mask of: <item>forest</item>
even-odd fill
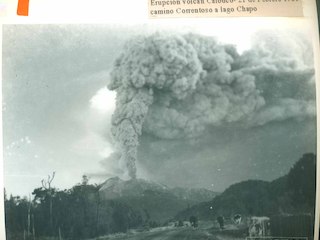
[[[67,190],[62,191],[55,188],[48,188],[43,186],[35,189],[32,194],[32,200],[26,197],[22,198],[18,196],[5,197],[6,227],[7,239],[34,239],[39,237],[54,236],[60,239],[84,239],[116,232],[124,232],[131,228],[136,228],[140,226],[156,224],[151,222],[143,221],[141,216],[137,215],[133,210],[117,201],[101,201],[99,195],[99,185],[93,185],[88,183],[88,178],[83,176],[82,182]]]
[[[305,154],[293,165],[288,173],[272,181],[252,180],[243,181],[232,185],[219,195],[207,202],[196,204],[189,208],[179,213],[178,216],[182,218],[192,215],[196,215],[203,219],[212,219],[215,215],[232,216],[239,213],[243,216],[267,216],[269,217],[283,215],[301,215],[306,214],[314,217],[315,205],[316,175],[316,156],[312,153]],[[207,209],[214,208],[214,214]]]

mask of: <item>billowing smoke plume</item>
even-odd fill
[[[108,88],[117,92],[116,109],[112,118],[112,132],[116,145],[120,163],[128,168],[128,175],[132,178],[136,178],[136,169],[135,164],[139,142],[139,136],[145,132],[164,139],[194,138],[200,136],[207,127],[218,127],[225,124],[236,123],[242,126],[253,126],[262,125],[272,121],[277,121],[293,118],[315,115],[314,98],[306,99],[303,85],[310,81],[314,72],[305,65],[301,66],[284,54],[274,53],[272,49],[263,46],[239,55],[234,46],[218,44],[213,38],[190,34],[184,35],[168,35],[154,34],[154,35],[132,39],[118,58],[115,63]]]
[[[234,68],[239,69],[243,72],[253,75],[255,78],[256,87],[261,90],[263,98],[265,99],[266,105],[254,114],[248,117],[247,125],[251,126],[262,125],[272,121],[282,121],[290,118],[299,120],[316,115],[315,100],[315,84],[313,64],[313,56],[312,45],[304,35],[300,35],[296,33],[272,32],[259,32],[256,36],[252,49],[246,52],[235,61]]]

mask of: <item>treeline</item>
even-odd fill
[[[186,219],[191,215],[195,215],[202,219],[212,220],[221,215],[229,218],[237,214],[244,216],[270,216],[299,214],[301,215],[305,214],[314,216],[315,210],[316,182],[316,155],[312,153],[306,153],[294,164],[287,174],[275,180],[270,182],[259,180],[249,180],[234,184],[227,188],[223,193],[216,197],[211,201],[198,204],[181,212],[177,215],[177,219]]]
[[[99,186],[88,184],[88,178],[83,176],[82,182],[76,185],[70,189],[61,191],[50,186],[53,176],[49,176],[47,181],[42,181],[42,187],[35,189],[32,194],[32,200],[25,197],[23,198],[16,196],[5,197],[5,217],[7,240],[53,239],[51,237],[55,239],[85,239],[118,232],[125,232],[129,229],[134,228],[142,228],[155,227],[157,224],[151,221],[146,217],[147,213],[143,214],[134,210],[125,204],[115,200],[103,200],[99,194]]]

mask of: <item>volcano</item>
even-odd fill
[[[167,186],[155,183],[142,179],[131,179],[126,181],[121,179],[118,177],[114,177],[107,180],[101,185],[100,192],[100,196],[105,199],[114,199],[122,197],[136,197],[143,196],[147,190],[148,191],[165,192],[169,190]]]
[[[213,198],[219,194],[208,189],[200,188],[189,188],[175,187],[171,188],[165,185],[157,183],[143,179],[137,179],[123,180],[118,177],[114,177],[106,180],[101,186],[99,191],[100,195],[103,199],[115,199],[125,197],[142,197],[148,194],[162,194],[171,195],[176,198],[183,200],[187,200],[193,203],[201,202],[214,199]]]
[[[218,193],[205,189],[186,188],[174,187],[172,188],[165,185],[142,179],[123,180],[118,177],[112,177],[114,178],[107,179],[100,187],[99,193],[102,200],[107,201],[116,201],[126,205],[136,212],[138,212],[146,218],[151,219],[159,223],[163,223],[173,218],[178,212],[190,207],[193,205],[198,203],[212,200]]]

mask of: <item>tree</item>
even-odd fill
[[[82,185],[87,185],[88,184],[89,180],[88,176],[84,175],[82,177]]]
[[[99,212],[99,205],[100,203],[98,191],[99,190],[98,186],[88,184],[88,178],[84,175],[80,184],[75,185],[70,191],[70,201],[72,204],[71,209],[72,207],[72,213],[71,213],[74,231],[74,233],[78,238],[85,237],[87,238],[95,236],[98,230]]]
[[[49,232],[49,235],[54,235],[53,213],[53,198],[55,194],[56,190],[52,187],[52,180],[53,182],[55,176],[55,172],[53,172],[51,176],[49,174],[46,180],[44,178],[41,182],[42,186],[43,187],[37,188],[31,193],[34,195],[34,203],[39,204],[40,204],[39,208],[37,209],[38,215],[37,217],[42,219],[38,221],[41,227],[38,228],[45,230],[43,231],[45,232]],[[49,222],[49,226],[45,223],[45,222]]]
[[[27,198],[21,198],[18,196],[13,196],[11,195],[9,199],[10,200],[5,200],[5,220],[7,236],[8,239],[24,239],[29,236],[30,231],[29,227],[30,225],[28,220],[29,220],[28,216],[30,216],[30,203]]]
[[[53,205],[53,196],[54,190],[52,190],[51,185],[52,182],[55,176],[55,172],[53,172],[51,176],[49,174],[46,182],[43,178],[42,182],[41,180],[42,186],[45,190],[46,188],[49,198],[49,211],[50,223],[50,227],[53,234],[53,211],[52,213]]]
[[[289,190],[290,190],[292,194],[293,204],[296,206],[300,206],[304,205],[307,209],[306,210],[314,212],[315,199],[316,185],[316,155],[312,153],[306,153],[298,160],[290,171],[288,175],[287,186]]]

